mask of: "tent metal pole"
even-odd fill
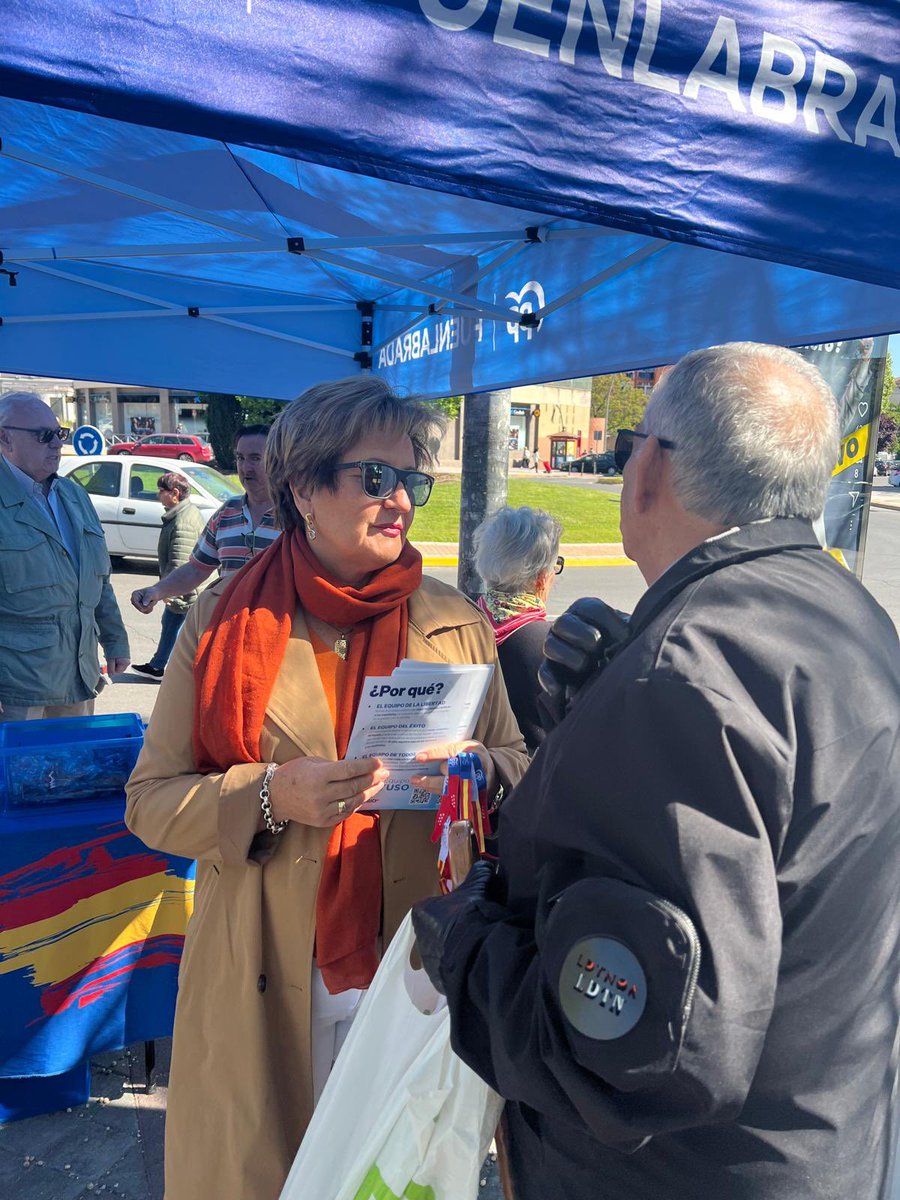
[[[469,394],[464,397],[463,422],[463,445],[458,570],[458,588],[473,598],[483,591],[483,583],[474,565],[474,532],[483,519],[505,505],[508,497],[509,425],[511,394],[509,388],[497,391]]]
[[[109,284],[68,271],[36,263],[23,264],[25,269],[60,278],[91,289],[115,295],[153,305],[160,309],[169,310],[185,311],[185,306],[163,299]]]
[[[4,317],[4,324],[26,324],[63,323],[80,321],[129,320],[138,319],[181,318],[186,315],[185,307],[167,310],[96,311],[73,313],[57,313]],[[252,307],[204,308],[202,312],[203,317],[224,316],[253,316],[267,314],[348,311],[355,311],[350,305],[337,308],[322,306],[261,306],[256,308]]]
[[[424,310],[414,310],[417,314],[406,323],[372,348],[373,354],[432,316],[440,316],[460,311],[461,315],[468,316],[470,312],[469,307],[458,310],[446,302],[436,302]],[[466,288],[474,286],[483,278],[522,252],[529,243],[523,243],[508,247],[472,275],[462,286]],[[386,305],[378,303],[379,312],[388,311],[407,311],[405,307]],[[506,318],[507,323],[515,318],[515,313],[510,309]],[[501,320],[502,318],[487,317],[486,320]]]
[[[247,322],[234,320],[230,318],[217,316],[206,316],[203,309],[199,311],[201,318],[223,325],[239,329],[261,337],[287,342],[331,354],[351,360],[355,357],[355,351],[274,330],[265,329]]]
[[[646,245],[568,291],[535,313],[535,318],[540,321],[555,311],[571,303],[609,280],[618,276],[633,266],[638,265],[648,258],[672,246],[672,242],[657,240]]]
[[[251,254],[276,254],[285,252],[284,238],[265,238],[253,243],[232,241],[126,244],[77,244],[58,246],[15,246],[4,251],[4,258],[17,261],[105,260],[135,257],[187,257],[208,255]],[[492,233],[486,232],[466,234],[431,234],[424,231],[417,234],[373,236],[368,238],[304,238],[307,250],[362,249],[421,247],[462,244],[514,242],[513,252],[517,253],[531,242],[523,240],[522,230],[498,230]],[[616,232],[598,227],[593,229],[561,230],[547,230],[546,241],[607,237]],[[485,273],[498,266],[498,262],[487,266]]]
[[[451,302],[478,315],[508,322],[514,315],[508,310],[492,304],[476,296],[468,296],[452,290],[436,287],[427,281],[403,276],[383,269],[319,251],[304,251],[302,255],[311,261],[322,263],[369,278],[393,285],[397,288]]]
[[[258,233],[224,217],[213,216],[208,212],[141,188],[95,173],[79,169],[70,163],[47,157],[4,142],[0,153],[3,157],[37,167],[62,177],[74,179],[92,186],[134,199],[153,207],[188,217],[208,226],[232,232],[254,241],[260,240]]]
[[[506,242],[524,240],[524,230],[520,228],[488,231],[449,233],[439,233],[424,231],[402,234],[377,235],[356,237],[304,238],[307,249],[319,250],[342,249],[367,249],[417,247],[428,247],[445,245]]]
[[[136,257],[190,257],[206,255],[253,254],[271,254],[284,252],[284,238],[250,243],[232,241],[192,243],[83,245],[79,244],[40,247],[14,246],[3,252],[6,258],[23,261],[111,260]]]

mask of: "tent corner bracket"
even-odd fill
[[[287,238],[287,248],[289,253],[294,254],[304,254],[306,249],[304,238],[299,236]]]
[[[375,307],[374,301],[358,301],[356,305],[361,317],[361,328],[360,343],[362,347],[371,347],[373,343],[374,311]]]
[[[372,355],[367,351],[361,351],[354,354],[354,361],[358,363],[362,370],[371,370],[372,366]]]

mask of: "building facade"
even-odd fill
[[[96,426],[109,441],[112,437],[128,440],[148,434],[178,432],[192,434],[205,433],[207,429],[207,406],[196,393],[162,388],[142,388],[94,382],[76,384],[74,391],[79,423]]]
[[[75,382],[71,380],[21,375],[9,373],[0,373],[0,394],[19,391],[37,393],[53,410],[61,425],[73,427],[77,422],[78,413],[75,397]]]
[[[104,382],[64,380],[0,374],[0,392],[11,390],[37,391],[53,408],[62,423],[72,426],[93,425],[109,440],[129,440],[149,434],[179,432],[198,435],[207,432],[207,406],[197,393],[184,390],[118,385]],[[509,389],[510,403],[508,449],[511,466],[522,462],[526,447],[553,468],[590,450],[604,449],[602,422],[591,418],[591,378],[587,378]],[[459,417],[450,423],[440,445],[435,447],[439,466],[461,464],[464,399]]]
[[[522,462],[526,446],[532,453],[536,448],[539,460],[557,468],[563,463],[595,447],[591,444],[591,378],[578,379],[509,389],[510,405],[508,448],[511,467]],[[459,417],[450,423],[438,451],[438,465],[459,465],[462,457],[462,433],[465,405],[463,398]]]

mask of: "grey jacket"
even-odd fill
[[[204,519],[198,508],[190,500],[185,499],[163,514],[161,531],[158,544],[158,554],[160,578],[164,578],[187,561],[205,525]],[[196,589],[166,602],[166,607],[175,613],[186,613],[198,596],[200,589]]]
[[[127,636],[109,579],[110,563],[103,532],[86,491],[66,478],[58,480],[59,495],[80,545],[77,568],[66,550],[55,524],[23,491],[4,460],[0,456],[0,703],[19,706],[66,704],[87,700],[97,694],[100,677],[98,641],[107,658],[130,656]]]

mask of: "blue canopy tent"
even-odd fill
[[[900,56],[900,29],[891,0],[864,5],[833,0],[699,4],[692,0],[219,0],[106,5],[102,0],[6,0],[0,66],[0,242],[9,288],[0,275],[0,370],[289,397],[311,382],[373,368],[397,385],[435,396],[652,365],[702,344],[738,337],[801,344],[900,329],[900,234],[896,220],[900,173],[893,66]]]

